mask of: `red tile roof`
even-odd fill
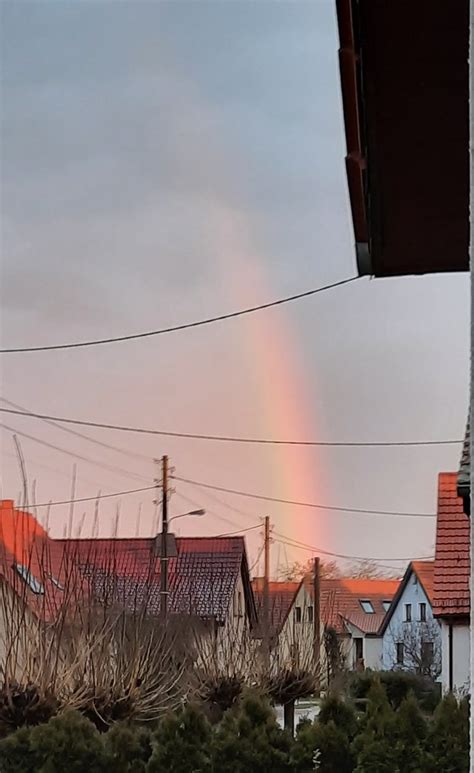
[[[269,604],[270,626],[271,636],[277,635],[280,631],[287,617],[296,594],[301,584],[300,582],[287,581],[283,582],[273,581],[269,581]],[[258,618],[260,619],[263,612],[263,578],[255,578],[252,583]]]
[[[470,521],[463,511],[463,500],[457,496],[457,473],[440,473],[438,480],[438,505],[433,600],[433,611],[436,616],[470,615],[470,594],[469,590],[470,568],[469,550],[470,546]]]
[[[232,601],[237,579],[241,576],[244,582],[245,608],[253,624],[255,620],[255,609],[248,574],[244,537],[228,537],[198,538],[176,538],[177,556],[168,560],[169,610],[171,614],[193,614],[205,619],[214,618],[221,624],[225,620]],[[157,615],[160,610],[160,562],[156,552],[154,539],[118,539],[93,539],[59,540],[55,542],[74,551],[82,572],[92,583],[96,594],[101,600],[112,599],[134,609],[145,607],[150,614]]]
[[[434,580],[435,561],[412,561],[411,566],[418,579],[421,584],[430,604],[433,605]]]
[[[377,634],[386,612],[382,602],[391,601],[399,586],[399,580],[346,578],[321,579],[321,616],[324,624],[333,628],[339,633],[346,632],[345,622],[350,623],[366,634]],[[368,613],[363,610],[361,601],[370,601],[375,613]]]
[[[391,605],[380,626],[379,635],[383,635],[388,626],[403,593],[413,573],[416,575],[432,607],[433,603],[434,561],[413,561],[408,566],[400,583],[397,591],[392,600]]]
[[[48,620],[54,619],[64,601],[64,591],[66,567],[62,550],[57,547],[31,513],[15,508],[13,500],[0,500],[0,574],[17,595],[26,602],[29,608],[38,616]]]

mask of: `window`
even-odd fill
[[[431,641],[423,641],[421,647],[421,651],[422,667],[428,669],[432,666],[434,658],[434,643]]]
[[[398,665],[403,665],[404,663],[404,646],[403,642],[398,642],[396,645],[396,661]]]
[[[20,564],[15,564],[14,567],[18,573],[29,586],[34,593],[39,595],[44,593],[44,588],[42,584],[32,575],[28,568]]]
[[[411,622],[412,620],[412,605],[410,604],[405,604],[405,622]]]
[[[300,606],[296,606],[295,609],[295,621],[296,623],[300,623],[302,618],[302,611]]]
[[[308,606],[307,609],[307,619],[309,623],[313,623],[314,617],[313,610],[313,606]]]
[[[354,642],[353,659],[353,667],[356,668],[363,664],[363,641],[362,637],[354,637],[353,642]]]
[[[374,609],[372,604],[370,600],[360,600],[360,603],[362,608],[365,613],[370,614],[374,614]]]
[[[426,622],[426,603],[420,603],[419,606],[419,618],[421,622]]]
[[[387,612],[391,605],[391,603],[389,600],[385,600],[382,602],[385,612]]]

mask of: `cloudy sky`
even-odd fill
[[[2,93],[1,330],[3,346],[40,345],[138,332],[218,314],[352,276],[356,271],[346,183],[334,0],[307,2],[26,2],[4,1],[1,6]],[[26,408],[55,415],[187,432],[342,441],[459,438],[463,434],[467,405],[468,367],[468,277],[446,275],[358,282],[288,306],[193,331],[96,348],[3,356],[2,396]],[[16,430],[26,462],[31,498],[34,481],[36,503],[70,498],[72,470],[76,461],[78,498],[152,485],[155,458],[167,452],[180,477],[276,497],[347,507],[434,513],[438,471],[457,469],[459,448],[341,449],[229,445],[86,430],[90,437],[123,449],[120,454],[39,421],[3,415],[3,423]],[[179,521],[181,534],[216,534],[257,525],[259,516],[270,515],[274,527],[273,564],[312,555],[277,541],[282,535],[338,553],[389,558],[431,555],[434,543],[434,519],[359,515],[265,503],[221,493],[212,498],[204,489],[178,482],[170,506],[175,515],[197,505],[207,508],[206,518]],[[120,497],[120,532],[148,534],[155,528],[152,492]],[[22,484],[10,429],[2,432],[2,496],[17,499]],[[104,500],[100,509],[100,531],[110,534],[118,500]],[[76,506],[74,517],[85,533],[92,529],[93,504]],[[69,508],[53,507],[49,520],[53,533],[62,534]],[[253,561],[261,544],[259,529],[247,533]]]

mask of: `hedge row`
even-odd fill
[[[323,702],[318,720],[301,722],[294,739],[280,728],[270,704],[257,693],[246,693],[235,707],[227,712],[216,726],[210,724],[201,708],[189,704],[179,712],[166,716],[154,729],[118,724],[102,735],[92,722],[75,712],[68,712],[54,717],[45,724],[18,729],[0,742],[0,773],[53,773],[65,771],[69,773],[130,773],[311,773],[316,770],[324,773],[467,773],[469,767],[468,704],[449,696],[441,701],[431,719],[425,719],[413,694],[404,699],[397,710],[393,709],[379,681],[370,688],[366,712],[360,716],[348,703],[331,696]]]

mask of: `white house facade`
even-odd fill
[[[442,647],[441,626],[433,616],[432,603],[434,561],[420,561],[410,563],[401,584],[398,592],[393,600],[381,629],[382,637],[382,669],[387,670],[406,670],[428,675],[436,679],[440,676],[442,661]]]

